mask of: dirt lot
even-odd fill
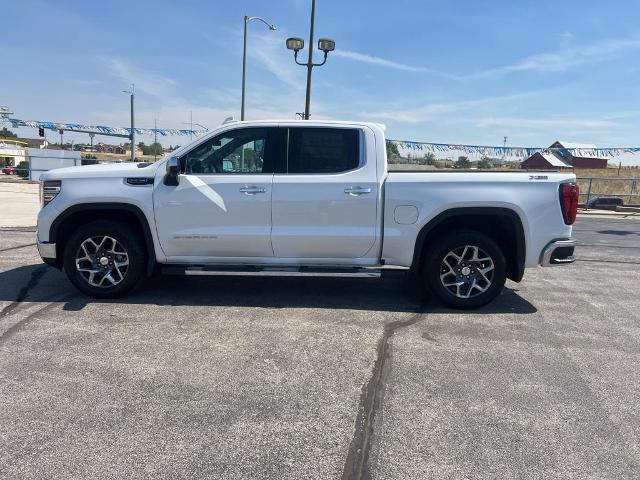
[[[521,284],[511,283],[494,304],[475,312],[448,311],[432,301],[418,301],[402,275],[390,274],[381,279],[158,278],[123,301],[97,302],[75,292],[61,273],[42,264],[33,245],[34,233],[28,229],[0,229],[0,477],[5,478],[319,478],[423,479],[428,478],[639,478],[640,472],[640,361],[640,222],[612,219],[582,219],[576,224],[580,261],[569,267],[529,270]]]

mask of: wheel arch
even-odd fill
[[[56,243],[56,268],[63,268],[63,254],[67,238],[78,226],[90,221],[99,220],[111,220],[126,224],[134,229],[142,237],[147,254],[147,274],[149,275],[153,272],[156,262],[154,243],[148,220],[142,210],[135,205],[126,203],[106,202],[102,203],[85,203],[74,205],[64,210],[52,223],[49,229],[49,241]]]
[[[507,278],[519,282],[522,278],[524,273],[526,253],[526,243],[523,223],[519,214],[510,208],[500,207],[461,207],[450,209],[440,213],[424,225],[417,235],[411,268],[415,271],[420,271],[428,251],[429,244],[441,234],[456,229],[468,229],[480,231],[495,240],[503,251],[507,260]]]

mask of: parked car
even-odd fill
[[[624,202],[622,198],[618,197],[595,197],[597,198],[592,198],[583,205],[581,205],[585,208],[596,209],[611,210],[615,210],[619,206],[623,206]]]
[[[2,173],[8,175],[16,175],[17,173],[17,169],[16,167],[11,165],[7,165],[2,168]]]
[[[124,295],[155,271],[192,275],[305,275],[379,277],[386,266],[404,267],[413,279],[450,307],[473,308],[489,303],[501,292],[507,278],[520,282],[526,267],[570,264],[573,260],[575,242],[571,235],[579,201],[575,175],[569,173],[495,172],[388,172],[384,127],[374,123],[307,121],[274,122],[238,122],[226,124],[152,164],[93,165],[52,170],[43,174],[43,207],[38,216],[37,245],[44,262],[62,269],[77,288],[92,297],[109,298]]]

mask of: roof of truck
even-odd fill
[[[312,125],[316,124],[325,125],[357,125],[374,126],[383,130],[384,132],[386,129],[386,125],[381,123],[361,121],[355,120],[351,121],[345,120],[319,119],[302,120],[300,119],[266,119],[262,120],[246,120],[242,121],[238,120],[231,120],[224,123],[224,125],[238,124],[236,125],[245,124],[289,124]]]

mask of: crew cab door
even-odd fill
[[[377,180],[375,159],[367,163],[364,147],[364,133],[360,128],[334,127],[288,127],[287,173],[274,175],[272,199],[272,243],[275,256],[281,258],[354,259],[366,256],[376,242],[377,228],[377,210],[379,191]]]
[[[284,140],[278,141],[278,128],[256,128],[248,127],[228,130],[200,143],[180,158],[181,172],[178,186],[166,186],[161,179],[155,182],[154,203],[156,225],[161,246],[169,261],[180,262],[213,259],[223,259],[227,257],[273,257],[270,238],[271,228],[271,205],[273,173],[284,163]]]

